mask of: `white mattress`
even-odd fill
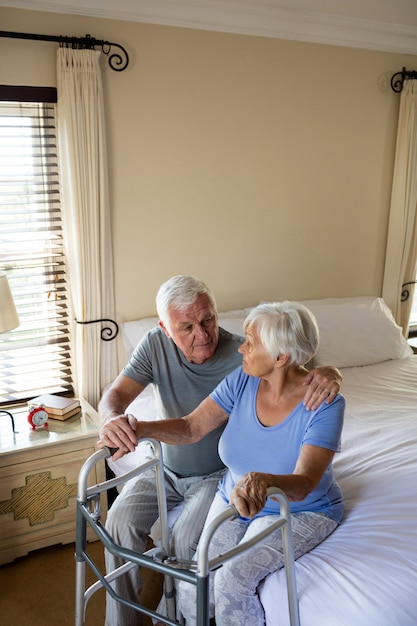
[[[342,391],[347,401],[347,406],[341,451],[334,460],[335,472],[343,491],[346,505],[344,518],[338,529],[320,546],[297,561],[296,572],[301,626],[415,626],[417,622],[417,355],[369,366],[344,369]],[[285,579],[282,571],[268,577],[260,592],[266,614],[268,626],[285,626],[290,623],[287,616]]]
[[[347,401],[341,453],[336,455],[334,463],[335,471],[345,497],[345,515],[339,528],[324,542],[309,554],[303,556],[296,563],[297,586],[302,626],[416,626],[417,622],[417,355],[367,366],[343,369],[342,391]],[[267,626],[289,626],[285,578],[282,571],[268,577],[259,590],[266,613]],[[132,411],[145,418],[155,418],[151,394],[147,390],[146,395],[136,401]],[[116,475],[124,472],[142,457],[140,450],[125,457],[116,465],[109,462]]]

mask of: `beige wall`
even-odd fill
[[[280,40],[0,8],[1,29],[48,34],[86,35],[118,42],[127,48],[132,59],[126,72],[116,73],[103,64],[107,108],[117,316],[119,322],[154,313],[154,295],[160,283],[175,273],[191,273],[206,280],[214,289],[220,309],[253,305],[262,299],[304,298],[380,294],[382,281],[399,97],[388,88],[391,75],[402,68],[417,69],[417,57]],[[55,44],[0,39],[0,83],[55,85]]]

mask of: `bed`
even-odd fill
[[[345,496],[345,515],[339,528],[315,550],[299,559],[295,565],[301,626],[415,626],[417,622],[417,359],[382,299],[373,297],[359,297],[303,301],[316,316],[320,331],[320,347],[315,359],[315,365],[333,364],[341,369],[343,376],[342,391],[347,401],[341,452],[335,456],[334,469]],[[288,626],[287,606],[285,578],[282,571],[268,576],[258,591],[265,610],[267,626]],[[122,330],[127,359],[143,334],[158,322],[156,317],[125,323]],[[129,407],[129,411],[145,419],[157,419],[152,389],[148,389]],[[228,330],[242,333],[242,323],[249,309],[220,313],[219,324]],[[109,459],[109,467],[118,476],[142,460],[144,451],[141,444],[136,451],[115,463]]]

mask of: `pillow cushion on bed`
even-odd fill
[[[370,297],[357,297],[355,298],[337,298],[303,301],[316,317],[320,333],[320,345],[314,360],[316,366],[331,364],[338,368],[369,365],[393,359],[401,359],[413,353],[402,333],[402,329],[396,323],[390,310],[385,303],[382,298]]]
[[[369,365],[388,360],[402,358],[413,353],[402,333],[402,329],[397,325],[390,310],[382,299],[372,296],[360,296],[347,298],[331,298],[302,301],[313,313],[316,317],[320,333],[320,342],[319,349],[313,361],[315,366],[332,364],[336,367],[348,367]],[[228,331],[243,335],[243,323],[251,308],[219,313],[219,324]]]
[[[381,298],[369,296],[347,298],[331,298],[301,301],[314,313],[318,323],[320,334],[320,344],[318,352],[314,359],[314,364],[318,366],[331,364],[337,367],[348,367],[369,365],[388,360],[403,358],[413,353],[402,333],[402,329],[396,323],[388,307]],[[127,359],[129,359],[135,347],[146,332],[157,325],[159,317],[150,317],[124,323],[122,327],[122,333]],[[219,313],[219,325],[230,332],[243,335],[243,323],[251,307]]]
[[[149,317],[141,319],[122,323],[122,338],[126,353],[126,363],[132,355],[134,350],[139,342],[146,333],[157,325],[159,318],[157,317]]]

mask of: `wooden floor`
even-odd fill
[[[74,544],[64,546],[60,545],[35,551],[11,563],[0,566],[0,623],[5,626],[74,626],[75,586],[75,573]],[[140,601],[147,607],[156,608],[161,594],[161,576],[147,570],[143,570],[144,590]],[[103,626],[105,613],[105,593],[101,589],[91,599],[87,607],[85,626]],[[89,552],[95,563],[104,569],[103,546],[99,541],[89,544]],[[87,584],[94,582],[94,576],[87,567]],[[143,626],[149,626],[152,622],[144,615]]]

